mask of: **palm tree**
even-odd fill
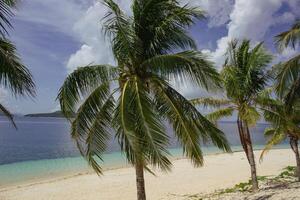
[[[298,141],[300,138],[300,106],[299,102],[293,105],[292,109],[285,103],[284,99],[276,98],[275,99],[271,97],[271,90],[267,90],[262,93],[258,99],[259,105],[261,106],[264,113],[264,117],[267,121],[271,123],[271,127],[265,130],[265,136],[269,138],[269,139],[261,155],[260,160],[262,161],[264,154],[275,145],[276,145],[289,138],[291,148],[295,154],[296,161],[297,167],[297,177],[300,182],[300,159],[298,145]]]
[[[278,94],[280,98],[284,98],[286,103],[291,106],[295,102],[300,99],[300,54],[279,65],[280,69],[276,79],[277,80],[276,89]],[[290,45],[294,50],[300,43],[300,20],[297,20],[291,28],[291,29],[276,36],[276,43],[280,51],[284,50],[286,48]]]
[[[111,128],[115,130],[115,135],[129,163],[136,168],[137,200],[146,200],[144,177],[144,169],[151,172],[149,166],[157,167],[165,171],[170,170],[171,166],[168,149],[169,138],[164,125],[166,121],[172,125],[176,136],[181,143],[185,154],[195,166],[201,166],[203,162],[203,155],[199,145],[201,140],[210,140],[217,146],[226,151],[230,150],[224,134],[202,115],[197,110],[187,99],[170,86],[169,81],[171,77],[177,80],[191,80],[196,84],[209,88],[213,85],[218,85],[219,77],[211,62],[207,61],[205,56],[195,50],[196,46],[193,40],[187,33],[186,28],[193,24],[193,19],[203,19],[203,12],[197,8],[187,5],[181,6],[176,0],[152,0],[148,1],[134,0],[132,7],[133,16],[126,16],[116,3],[112,0],[105,0],[104,4],[108,7],[109,11],[104,19],[104,31],[111,39],[112,51],[117,62],[117,66],[100,65],[80,67],[68,76],[60,90],[58,97],[64,115],[71,120],[71,135],[76,142],[82,155],[99,175],[102,174],[101,162],[103,153],[106,149],[108,139],[113,135]],[[70,113],[76,113],[74,120]],[[173,49],[180,53],[172,53]]]
[[[15,46],[5,37],[8,33],[7,28],[11,28],[12,26],[9,19],[13,14],[11,9],[15,6],[16,2],[15,0],[0,0],[0,83],[4,88],[8,88],[15,96],[31,96],[31,97],[35,96],[35,85],[32,79],[32,76],[27,68],[22,64],[20,59],[17,54]],[[14,123],[13,116],[1,103],[0,105],[0,109],[11,121],[16,128],[16,124]]]
[[[227,117],[231,116],[237,111],[237,121],[238,131],[241,143],[246,155],[251,168],[252,186],[253,190],[258,190],[258,185],[256,171],[256,166],[254,157],[252,144],[249,127],[255,125],[260,117],[260,115],[256,107],[256,99],[259,92],[264,89],[265,86],[269,77],[266,72],[266,68],[271,61],[271,57],[264,49],[262,43],[258,44],[252,49],[251,49],[249,40],[243,40],[240,44],[237,40],[233,40],[229,45],[227,52],[227,59],[223,68],[221,75],[226,95],[226,98],[198,98],[190,101],[195,105],[201,105],[205,107],[217,108],[219,109],[207,115],[207,118],[215,122],[223,117]]]

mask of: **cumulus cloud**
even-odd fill
[[[90,6],[81,18],[74,24],[72,29],[77,35],[82,44],[82,45],[78,51],[71,55],[67,63],[67,68],[69,72],[73,71],[75,69],[79,66],[83,66],[91,64],[113,64],[115,63],[112,52],[107,39],[104,35],[101,27],[102,27],[101,19],[104,17],[107,12],[107,8],[103,4],[99,2],[95,2],[92,6]],[[119,0],[119,4],[122,9],[129,15],[130,9],[130,0],[123,1]]]
[[[101,30],[101,25],[100,21],[104,16],[107,10],[103,4],[96,2],[91,6],[73,26],[72,30],[77,36],[82,43],[82,45],[79,50],[71,55],[67,63],[68,72],[71,72],[79,66],[84,66],[90,64],[111,64],[115,63],[112,53],[110,49],[109,43],[102,33]],[[229,19],[229,15],[233,7],[233,0],[192,0],[188,2],[192,5],[199,6],[208,13],[209,19],[209,27],[219,26],[225,24]],[[131,0],[118,0],[119,5],[126,13],[130,15],[130,8]]]
[[[188,2],[192,5],[199,6],[206,11],[209,17],[208,24],[209,27],[215,27],[227,24],[228,34],[217,41],[217,47],[214,51],[204,50],[205,53],[211,53],[213,62],[214,60],[219,67],[224,63],[224,56],[229,41],[235,38],[241,39],[246,38],[250,39],[255,43],[263,40],[271,26],[276,24],[285,23],[292,21],[296,18],[296,13],[293,9],[299,5],[299,1],[295,0],[237,0],[187,0],[184,2]],[[72,30],[76,33],[82,44],[82,45],[78,51],[71,55],[67,63],[67,67],[69,72],[73,71],[76,67],[91,64],[111,64],[115,63],[109,44],[101,32],[101,25],[100,20],[105,14],[107,10],[100,2],[93,4],[73,26]],[[173,84],[176,88],[179,88],[180,92],[188,96],[193,96],[195,89],[188,84],[183,85]],[[290,11],[277,16],[276,13],[282,6],[285,1],[292,9]],[[130,15],[130,0],[118,1],[123,9]]]
[[[263,0],[265,1],[257,0],[236,0],[234,6],[232,13],[230,15],[230,21],[227,26],[228,30],[227,36],[220,38],[217,42],[217,46],[216,50],[212,53],[214,62],[216,62],[217,66],[221,66],[224,61],[224,56],[229,41],[233,39],[233,38],[242,39],[246,38],[251,40],[254,43],[256,43],[263,40],[266,34],[270,27],[278,23],[286,23],[295,19],[295,15],[292,13],[285,13],[280,16],[276,16],[275,13],[280,9],[282,5],[286,0]]]

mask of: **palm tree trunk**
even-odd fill
[[[247,123],[242,121],[243,120],[238,119],[237,123],[238,125],[238,129],[241,143],[245,153],[247,157],[247,159],[251,169],[251,173],[252,189],[254,191],[258,190],[258,183],[256,169],[256,165],[254,155],[251,138],[249,129]]]
[[[251,137],[249,129],[247,124],[245,121],[244,125],[246,130],[245,129],[246,137],[246,143],[248,152],[249,162],[251,169],[252,188],[253,191],[258,190],[258,182],[257,177],[256,166],[254,154],[253,149]]]
[[[298,181],[300,181],[300,159],[298,145],[298,138],[291,136],[290,139],[290,145],[292,149],[295,154],[297,166],[296,169],[296,174],[298,178]]]
[[[137,162],[135,166],[136,174],[136,178],[137,194],[137,200],[146,200],[145,186],[144,175],[144,169],[143,164],[142,162],[138,162],[138,164]]]

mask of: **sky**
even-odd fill
[[[37,95],[35,99],[25,98],[14,98],[6,88],[0,88],[0,102],[9,108],[12,112],[21,114],[47,112],[59,110],[59,104],[56,100],[57,93],[67,75],[79,66],[84,66],[90,64],[111,64],[115,63],[109,44],[103,34],[101,27],[101,20],[107,11],[101,1],[91,0],[22,0],[19,4],[12,20],[14,29],[10,31],[10,38],[16,45],[23,62],[32,73],[37,87]],[[253,44],[263,41],[270,52],[275,55],[273,63],[285,60],[300,52],[299,48],[286,50],[280,55],[276,50],[273,43],[275,35],[288,29],[295,20],[300,17],[300,0],[181,0],[182,4],[187,3],[200,7],[207,12],[207,20],[197,21],[189,31],[197,43],[200,50],[209,55],[210,59],[215,62],[217,67],[222,65],[224,61],[224,55],[228,42],[234,38],[241,39],[251,39]],[[206,95],[204,91],[188,83],[172,83],[180,92],[188,98]],[[131,15],[130,8],[131,0],[116,0],[127,14]]]

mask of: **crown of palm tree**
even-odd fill
[[[112,50],[117,62],[117,66],[102,65],[81,67],[68,76],[58,95],[63,113],[68,117],[72,117],[68,113],[77,113],[75,119],[72,120],[72,136],[76,141],[82,154],[96,171],[101,174],[101,167],[98,162],[106,148],[108,139],[111,135],[111,127],[116,131],[116,136],[129,162],[133,164],[137,161],[142,161],[145,168],[148,163],[168,171],[171,164],[168,158],[169,153],[167,150],[169,138],[164,125],[166,121],[172,124],[175,134],[183,146],[184,152],[191,159],[195,165],[200,165],[204,162],[199,144],[200,140],[210,140],[221,149],[229,150],[224,134],[197,111],[189,101],[167,83],[172,78],[179,80],[190,80],[206,88],[220,84],[218,74],[211,63],[207,61],[204,55],[195,50],[196,45],[185,29],[193,24],[193,20],[203,18],[203,12],[197,8],[192,7],[188,5],[180,6],[178,1],[172,0],[134,0],[132,6],[133,16],[126,16],[113,0],[105,0],[104,3],[110,10],[104,18],[105,23],[104,28],[106,34],[111,38]],[[186,51],[173,53],[183,49]],[[85,96],[84,102],[80,103]],[[75,106],[79,103],[80,107]]]
[[[228,49],[226,54],[227,58],[224,65],[221,75],[223,82],[223,86],[225,90],[225,94],[227,98],[198,98],[191,101],[193,104],[207,107],[220,108],[206,116],[212,121],[216,121],[221,118],[231,116],[237,110],[239,114],[239,117],[250,125],[254,125],[259,118],[259,114],[255,107],[255,101],[259,92],[264,89],[270,76],[266,69],[272,58],[264,49],[262,43],[257,45],[251,49],[249,40],[243,40],[240,44],[238,40],[234,40],[229,43]]]

